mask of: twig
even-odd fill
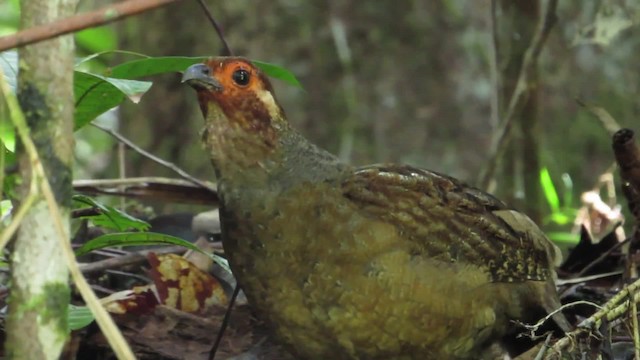
[[[583,300],[579,300],[574,302],[568,303],[561,306],[557,309],[553,311],[541,319],[536,323],[532,325],[526,324],[521,324],[533,333],[541,326],[555,315],[555,314],[560,313],[565,309],[579,305],[588,305],[592,306],[596,308],[603,308],[595,303]]]
[[[562,286],[576,284],[596,280],[609,277],[623,274],[624,270],[620,269],[615,271],[587,276],[565,279],[560,279],[555,282],[557,286]],[[564,295],[564,293],[560,296]]]
[[[549,344],[552,337],[552,333],[548,334],[543,345],[540,349],[540,350],[534,359],[535,360],[542,360],[544,355],[550,348]]]
[[[577,274],[576,277],[580,277],[587,273],[590,270],[596,265],[607,258],[613,251],[615,251],[631,240],[630,236],[629,238],[617,243],[590,263]]]
[[[24,115],[20,109],[16,96],[11,91],[0,69],[0,89],[10,107],[17,111],[12,111],[12,122],[29,158],[32,171],[32,180],[38,184],[41,192],[43,194],[52,217],[56,233],[71,276],[77,288],[91,311],[108,342],[119,359],[136,359],[132,351],[110,316],[103,307],[80,271],[73,250],[61,219],[61,213],[33,141],[29,136],[29,130]]]
[[[499,45],[497,23],[497,9],[498,7],[497,0],[491,0],[491,4],[489,12],[489,18],[491,26],[491,51],[489,51],[490,61],[490,74],[493,85],[493,90],[491,96],[491,122],[492,126],[498,126],[501,112],[501,94],[502,82],[499,69],[499,53],[500,49]]]
[[[519,114],[529,95],[529,79],[531,71],[534,69],[543,46],[551,30],[557,21],[556,11],[558,0],[549,0],[546,9],[545,15],[541,20],[538,25],[530,46],[526,51],[524,57],[515,89],[509,103],[504,119],[497,130],[491,148],[489,161],[480,178],[480,187],[486,189],[490,183],[493,177],[498,164],[507,148],[509,142],[511,138],[513,125],[515,117]]]
[[[31,44],[88,28],[102,25],[127,17],[134,15],[179,1],[180,0],[130,0],[108,6],[101,9],[76,15],[47,24],[30,28],[11,35],[0,37],[0,51],[18,47],[22,47]]]
[[[638,321],[638,315],[637,304],[634,300],[631,303],[632,310],[631,313],[632,322],[633,340],[635,352],[635,359],[640,359],[640,337]],[[634,294],[630,294],[632,299]]]
[[[12,238],[15,233],[26,215],[29,209],[33,206],[34,202],[37,198],[37,186],[32,177],[31,184],[28,196],[23,200],[20,206],[15,213],[11,222],[8,227],[3,230],[0,236],[0,252],[4,249],[7,244]]]
[[[91,263],[80,264],[80,269],[84,274],[92,273],[115,268],[120,268],[126,266],[138,264],[147,261],[147,256],[149,252],[153,252],[156,254],[167,254],[171,253],[180,254],[185,252],[186,248],[179,246],[172,246],[149,250],[145,250],[121,256],[98,261]]]
[[[593,114],[601,123],[611,136],[621,128],[617,122],[604,108],[591,105],[586,103],[582,100],[578,98],[576,101],[578,105],[584,108]]]
[[[235,288],[234,286],[234,291],[231,298],[220,328],[213,346],[212,347],[209,354],[208,360],[214,360],[217,351],[225,331],[228,325],[233,306],[238,296],[240,290],[240,286],[236,283]]]
[[[223,45],[223,53],[220,55],[227,56],[233,56],[233,52],[224,37],[223,31],[204,2],[203,0],[197,0],[199,4],[205,13],[205,14],[214,28],[217,34]]]
[[[598,328],[603,319],[610,321],[617,319],[625,315],[628,311],[631,303],[637,303],[640,299],[640,294],[638,290],[640,287],[640,280],[638,280],[623,289],[614,296],[598,311],[588,318],[583,321],[578,325],[577,329],[567,334],[553,345],[551,353],[556,354],[570,347],[574,338],[585,332],[590,332]],[[548,354],[544,359],[551,359],[553,354]]]
[[[141,148],[125,137],[119,133],[111,129],[104,127],[93,122],[92,125],[108,133],[119,141],[145,157],[159,164],[172,170],[185,179],[195,184],[204,188],[215,192],[217,190],[209,185],[202,181],[195,178],[174,164],[159,158]]]

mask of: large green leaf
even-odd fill
[[[116,48],[117,42],[116,34],[112,28],[108,26],[102,26],[100,27],[85,29],[74,34],[78,46],[90,52],[99,52],[112,50]]]
[[[141,97],[151,86],[152,82],[134,80],[142,77],[173,72],[181,72],[193,64],[204,61],[208,57],[156,57],[139,59],[123,63],[110,69],[107,76],[76,70],[74,74],[74,90],[76,102],[74,129],[78,129],[86,125],[103,113],[117,106],[127,99],[137,103]],[[15,90],[18,65],[17,53],[13,51],[0,53],[0,65],[10,86]],[[252,62],[269,76],[286,82],[300,88],[300,83],[291,72],[281,67],[269,63],[258,61]],[[90,56],[78,62],[78,65],[111,52],[103,52],[94,56]]]
[[[297,87],[302,87],[295,75],[288,70],[282,67],[269,63],[253,60],[251,61],[260,68],[264,73],[273,78],[278,79]]]
[[[110,77],[119,78],[131,79],[171,72],[182,72],[191,65],[205,61],[208,57],[155,57],[135,60],[118,65],[112,68],[109,74]],[[265,62],[252,60],[253,63],[258,67],[267,75],[273,78],[281,80],[298,87],[302,87],[293,73],[279,66]]]
[[[152,86],[151,82],[133,80],[117,79],[79,71],[75,71],[74,82],[74,90],[76,102],[74,126],[76,130],[84,126],[101,114],[117,106],[127,98],[135,103],[139,102],[141,96]]]
[[[111,69],[108,75],[114,78],[131,79],[160,74],[174,72],[182,72],[191,65],[204,61],[207,57],[154,57],[134,60],[120,64],[112,68]]]

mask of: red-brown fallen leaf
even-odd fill
[[[215,278],[199,269],[184,258],[174,254],[158,255],[150,252],[147,257],[151,267],[150,274],[155,284],[157,293],[160,303],[184,311],[193,313],[205,311],[211,305],[222,305],[227,303],[227,297],[221,285]]]
[[[108,311],[114,314],[143,314],[150,313],[159,303],[158,299],[155,292],[155,285],[146,285],[144,286],[137,286],[130,290],[126,290],[115,293],[101,300],[107,311]]]

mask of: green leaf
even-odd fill
[[[104,248],[116,246],[138,246],[161,245],[176,245],[184,247],[191,250],[196,251],[209,257],[230,273],[232,273],[227,260],[218,255],[205,252],[191,242],[172,236],[164,234],[149,232],[124,232],[118,233],[106,234],[90,240],[75,251],[76,256],[81,256],[92,251]]]
[[[561,177],[562,182],[564,187],[563,194],[564,194],[563,199],[563,203],[565,208],[571,208],[573,205],[573,183],[571,177],[568,173],[563,173]]]
[[[302,86],[297,79],[293,73],[286,69],[282,67],[272,64],[264,62],[252,60],[252,62],[257,66],[267,75],[273,78],[281,80],[290,84],[291,85],[302,88]]]
[[[11,200],[4,199],[6,200],[0,200],[0,220],[4,219],[5,217],[11,213],[13,209],[13,205]]]
[[[552,212],[558,212],[560,208],[559,198],[552,180],[549,173],[548,169],[545,167],[540,170],[540,183],[542,187],[544,195],[550,207]]]
[[[77,330],[82,328],[88,325],[94,321],[94,317],[91,311],[88,307],[84,306],[78,306],[70,304],[68,310],[68,322],[70,330]]]
[[[0,53],[0,65],[5,79],[13,91],[15,91],[17,85],[18,65],[18,56],[17,51],[11,50]]]
[[[142,95],[151,87],[153,83],[133,80],[116,79],[78,71],[75,71],[74,82],[74,90],[76,102],[75,115],[75,121],[74,125],[76,130],[84,126],[101,114],[117,106],[127,98],[135,103],[139,102]]]
[[[211,256],[190,242],[176,237],[164,234],[149,232],[125,232],[121,233],[115,233],[102,235],[87,242],[75,251],[77,257],[92,251],[108,247],[119,246],[138,246],[161,245],[177,245],[199,252],[208,256]]]
[[[82,217],[91,219],[94,225],[107,228],[114,229],[118,231],[124,231],[132,228],[138,230],[145,231],[151,226],[146,222],[135,218],[113,207],[100,203],[90,197],[82,195],[75,195],[71,198],[76,202],[96,208],[101,211],[101,215]]]
[[[0,143],[4,146],[0,146],[0,151],[5,151],[5,149],[12,153],[15,153],[15,131],[8,112],[8,107],[4,103],[4,99],[0,98]],[[13,51],[8,51],[0,53],[0,69],[2,69],[3,76],[5,80],[9,85],[13,92],[15,92],[18,69],[18,61],[17,52]]]
[[[550,221],[556,224],[561,225],[566,225],[572,223],[573,219],[566,214],[561,212],[553,212],[549,217]]]
[[[116,78],[134,79],[146,76],[155,75],[170,72],[182,72],[191,65],[205,61],[209,57],[156,57],[150,58],[135,60],[121,64],[112,68],[109,76]],[[251,60],[253,64],[260,68],[265,74],[273,78],[281,80],[297,87],[301,87],[301,85],[293,73],[282,67],[261,61]]]
[[[3,108],[0,109],[0,142],[2,146],[0,146],[0,151],[4,151],[6,150],[12,153],[16,152],[15,151],[15,130],[9,118],[9,114],[3,114]],[[4,101],[4,99],[0,99],[0,101]]]
[[[109,50],[95,53],[79,59],[76,62],[75,67],[77,68],[85,63],[103,56],[113,54],[121,54],[144,58],[149,58],[149,56],[139,53],[131,51],[121,50]]]
[[[573,244],[577,244],[579,241],[579,236],[576,234],[569,232],[549,232],[547,234],[550,240],[557,243],[566,244],[570,245]]]
[[[75,33],[75,38],[78,45],[90,52],[102,52],[115,49],[117,45],[117,41],[115,33],[110,27],[106,26],[86,29]]]
[[[152,57],[154,58],[139,59],[123,63],[111,68],[109,76],[116,78],[127,79],[134,79],[142,77],[167,73],[172,72],[181,72],[193,64],[202,62],[208,58],[206,57]]]

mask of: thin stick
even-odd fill
[[[178,254],[184,253],[186,249],[180,246],[171,246],[150,250],[145,250],[129,254],[97,261],[96,262],[80,264],[80,270],[85,274],[98,272],[111,269],[138,264],[147,261],[147,256],[151,251],[158,255],[163,254],[175,253]]]
[[[631,313],[632,321],[633,340],[635,352],[635,359],[640,359],[640,333],[638,321],[638,311],[637,302],[633,301],[634,293],[630,293],[631,309],[632,309]]]
[[[158,8],[180,0],[129,0],[123,2],[108,6],[101,9],[76,15],[50,23],[30,28],[8,36],[0,37],[0,51],[18,47],[22,47],[31,44],[88,28],[99,26],[153,9]]]
[[[240,290],[240,285],[236,284],[226,312],[216,338],[215,342],[210,351],[209,355],[208,360],[214,360],[221,341],[229,322],[232,309]]]
[[[217,190],[204,182],[195,178],[174,164],[159,158],[141,148],[131,141],[119,133],[111,129],[104,127],[93,122],[92,125],[108,133],[119,141],[145,157],[159,164],[172,170],[185,179],[197,185],[215,192]]]
[[[214,28],[217,34],[223,45],[223,56],[233,56],[233,52],[224,37],[223,31],[204,2],[203,0],[198,0],[198,2],[205,13],[205,14]]]
[[[597,258],[590,263],[577,274],[576,277],[580,277],[587,273],[590,270],[596,265],[607,258],[610,254],[629,242],[631,240],[631,236],[623,241],[619,242],[606,251]]]
[[[504,119],[497,130],[491,148],[489,161],[480,178],[480,187],[486,189],[490,183],[493,177],[498,164],[505,152],[512,135],[512,130],[515,117],[518,116],[529,95],[529,80],[530,74],[536,64],[544,44],[551,30],[557,21],[556,11],[558,0],[549,0],[546,9],[545,15],[541,20],[538,25],[530,46],[526,51],[524,57],[515,89],[509,103]]]

